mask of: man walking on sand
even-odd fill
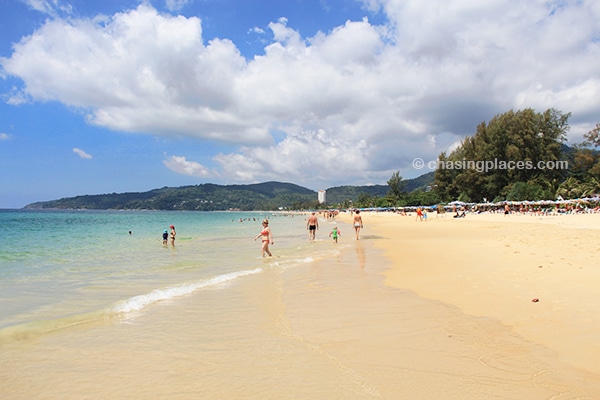
[[[308,218],[307,223],[307,228],[309,232],[309,241],[314,241],[316,236],[316,231],[318,228],[318,219],[315,212],[312,212],[311,216]]]

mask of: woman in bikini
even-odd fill
[[[270,253],[269,248],[269,242],[272,246],[274,243],[272,234],[270,229],[268,225],[269,221],[266,219],[262,221],[263,229],[254,239],[256,241],[260,237],[262,237],[262,247],[261,245],[262,256],[265,257],[265,253],[272,257],[271,251]]]
[[[174,248],[175,244],[176,232],[174,225],[170,225],[171,232],[170,233],[171,244]]]
[[[358,210],[356,210],[355,215],[353,219],[353,225],[355,230],[356,236],[356,240],[360,239],[359,238],[359,234],[360,230],[363,226],[363,223],[362,218],[360,215],[360,211]]]

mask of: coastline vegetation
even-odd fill
[[[437,160],[433,183],[427,188],[407,193],[402,190],[402,179],[396,172],[388,182],[390,190],[384,202],[386,206],[424,206],[450,202],[455,200],[474,203],[513,201],[532,201],[597,197],[600,192],[600,154],[597,150],[600,145],[600,124],[584,135],[584,141],[572,147],[566,145],[566,134],[569,129],[568,121],[570,114],[551,109],[539,113],[531,109],[511,111],[493,117],[488,123],[483,122],[478,126],[474,135],[465,138],[458,147],[449,154],[442,152]],[[371,202],[383,206],[379,198]]]

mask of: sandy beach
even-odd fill
[[[355,241],[348,215],[342,215],[335,221],[321,221],[316,242],[307,242],[302,230],[301,239],[281,237],[273,248],[275,259],[265,259],[265,272],[172,301],[161,302],[124,318],[83,325],[3,346],[0,355],[0,386],[6,399],[212,399],[429,399],[462,400],[499,399],[507,400],[600,399],[600,376],[596,362],[600,357],[594,335],[599,331],[597,300],[598,275],[592,262],[598,246],[594,241],[600,215],[545,217],[489,215],[469,215],[463,219],[429,217],[428,222],[416,222],[413,216],[364,212],[361,240]],[[277,267],[286,258],[277,254],[287,241],[303,248],[299,254],[308,260],[292,268]],[[343,232],[338,245],[326,236],[335,224]],[[335,249],[336,256],[319,259],[311,257],[320,249]]]
[[[362,213],[366,228],[362,233],[382,236],[375,243],[392,262],[389,270],[385,272],[387,285],[411,291],[422,297],[458,307],[464,314],[494,319],[525,340],[545,347],[550,350],[559,361],[590,374],[591,382],[600,383],[600,344],[597,339],[600,328],[600,311],[598,307],[600,279],[597,263],[600,246],[598,235],[600,227],[600,214],[555,215],[543,216],[520,214],[470,214],[465,218],[452,218],[452,213],[441,216],[431,213],[426,221],[416,221],[415,214],[404,216],[392,213]]]

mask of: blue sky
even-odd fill
[[[531,107],[541,112],[549,108],[571,113],[569,142],[576,143],[600,121],[600,3],[596,1],[542,1],[500,0],[479,2],[436,0],[147,0],[0,0],[0,208],[21,208],[28,203],[86,194],[145,191],[161,187],[207,183],[240,184],[274,180],[295,183],[315,190],[342,185],[384,184],[395,170],[408,179],[429,171],[414,169],[413,159],[435,160],[441,151],[453,150],[465,136],[474,134],[477,125],[500,113]]]

